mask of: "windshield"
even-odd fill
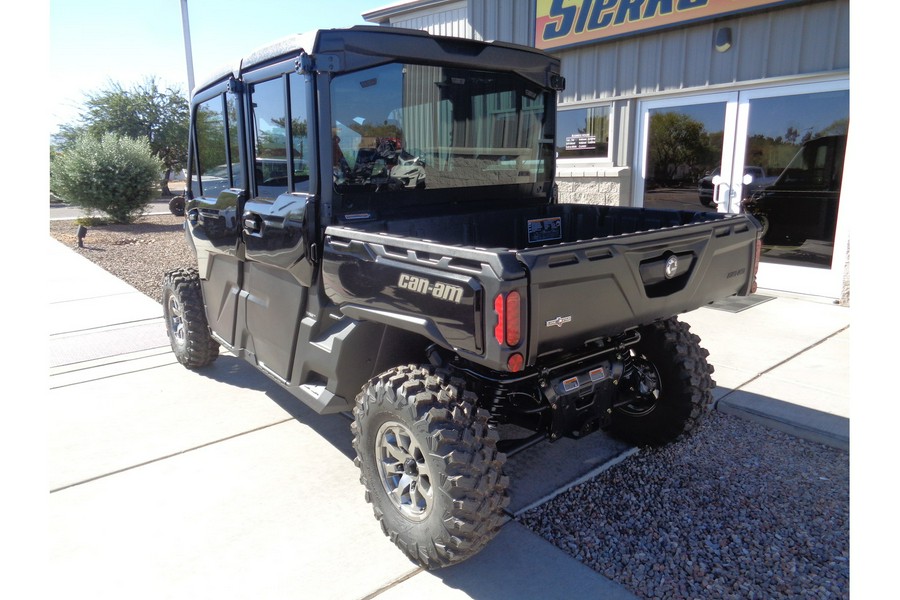
[[[336,77],[332,83],[333,180],[336,192],[349,196],[379,192],[409,193],[464,188],[511,186],[521,193],[521,185],[542,184],[549,173],[548,161],[552,159],[552,136],[545,135],[545,92],[517,75],[410,64],[388,64]]]

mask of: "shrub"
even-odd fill
[[[51,188],[68,202],[84,209],[90,214],[96,211],[103,212],[116,222],[129,223],[139,217],[158,191],[159,176],[163,168],[161,161],[152,154],[149,144],[145,139],[133,139],[109,133],[97,138],[85,135],[77,139],[72,146],[54,158],[51,174]]]

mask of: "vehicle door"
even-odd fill
[[[296,74],[292,61],[284,65],[276,65],[244,76],[247,99],[248,149],[252,166],[250,189],[241,220],[245,257],[238,322],[243,348],[254,355],[259,366],[284,382],[290,382],[299,326],[305,312],[314,272],[311,246],[314,242],[316,225],[314,197],[310,194],[310,172],[312,149],[308,129],[310,124],[306,76]]]
[[[241,270],[238,252],[240,241],[240,216],[247,186],[246,174],[242,168],[243,141],[241,97],[233,80],[206,90],[195,96],[191,128],[191,178],[186,207],[187,227],[196,250],[198,265],[210,328],[221,340],[230,345],[235,344],[235,320]]]

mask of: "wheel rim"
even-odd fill
[[[375,453],[380,479],[389,499],[402,515],[414,521],[421,521],[427,517],[431,509],[433,497],[431,474],[425,459],[425,454],[408,428],[399,423],[391,421],[381,426],[375,438]]]
[[[632,356],[629,375],[623,382],[624,386],[620,385],[621,394],[620,399],[616,406],[616,410],[633,417],[643,417],[654,411],[661,395],[661,379],[655,364],[643,356]]]
[[[183,309],[178,299],[174,294],[170,294],[167,301],[168,315],[168,325],[174,342],[180,346],[184,345],[186,340],[185,335],[185,326]]]

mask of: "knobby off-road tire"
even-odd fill
[[[411,365],[392,369],[369,381],[356,399],[352,429],[361,482],[384,533],[414,562],[429,569],[453,565],[477,553],[496,535],[503,521],[503,509],[508,503],[508,478],[501,474],[506,456],[497,451],[498,434],[488,427],[488,412],[475,407],[476,395],[464,390],[464,383],[428,368]]]
[[[163,303],[164,315],[168,337],[174,354],[180,363],[190,369],[198,369],[206,366],[215,361],[219,353],[219,344],[211,337],[206,316],[197,269],[190,268],[170,271],[164,276]]]
[[[693,430],[709,409],[715,384],[711,376],[714,368],[706,362],[708,351],[700,346],[700,337],[690,332],[690,326],[674,317],[640,329],[641,340],[631,351],[631,367],[619,383],[619,405],[613,410],[610,430],[613,435],[633,444],[657,446],[674,441]]]

